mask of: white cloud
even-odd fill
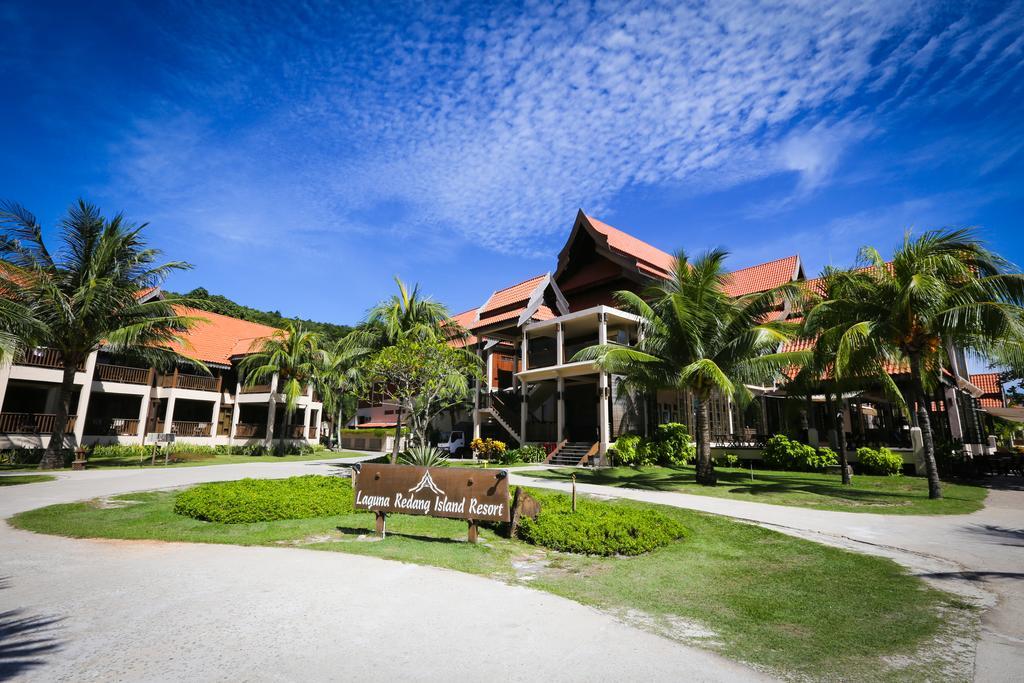
[[[124,157],[121,178],[142,194],[190,196],[216,217],[242,201],[252,222],[242,226],[196,216],[206,228],[280,234],[292,219],[342,231],[369,229],[354,217],[391,200],[409,207],[408,218],[395,232],[460,235],[486,247],[515,253],[550,252],[549,238],[562,235],[577,205],[599,214],[619,190],[635,185],[698,183],[721,187],[785,171],[798,173],[797,198],[831,181],[847,149],[881,125],[882,108],[863,115],[859,98],[879,83],[890,93],[908,85],[895,105],[905,105],[921,85],[922,97],[947,92],[927,67],[955,47],[977,70],[1015,50],[1006,31],[953,16],[932,18],[928,4],[853,1],[734,2],[528,3],[521,8],[476,9],[467,17],[428,7],[384,17],[372,9],[311,3],[295,14],[267,7],[260,13],[208,15],[203,5],[192,9],[200,19],[191,35],[203,69],[178,86],[206,106],[251,107],[238,125],[213,119],[194,123],[191,136],[165,135],[166,118],[145,124]],[[967,57],[975,46],[987,56]]]

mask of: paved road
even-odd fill
[[[704,511],[752,521],[786,533],[853,550],[892,558],[935,585],[970,597],[987,606],[982,621],[982,632],[976,655],[975,680],[988,682],[1024,681],[1024,487],[1018,478],[1007,478],[1001,490],[991,490],[984,509],[969,515],[939,516],[912,516],[847,513],[813,510],[678,493],[648,491],[579,484],[578,492],[614,496]],[[520,469],[511,482],[567,490],[570,485],[546,479],[530,478]]]
[[[294,549],[67,539],[26,533],[0,523],[0,678],[58,681],[381,680],[676,680],[743,681],[763,678],[749,668],[623,624],[609,616],[556,596],[461,573],[352,555]],[[102,470],[59,474],[59,481],[0,488],[0,517],[45,505],[134,491],[250,476],[270,478],[337,471],[337,465],[303,462],[144,470]]]

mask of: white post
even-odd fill
[[[521,350],[522,348],[522,370],[524,371],[528,369],[528,337],[526,331],[524,327],[523,334]]]
[[[474,384],[473,409],[473,439],[480,439],[481,429],[480,406],[481,381],[477,377]],[[480,357],[482,350],[480,346],[477,347],[477,356]]]
[[[272,445],[273,439],[274,427],[276,415],[276,395],[279,378],[277,372],[272,375],[271,381],[267,420],[265,441],[268,446]]]
[[[607,344],[607,314],[601,311],[598,315],[599,324],[598,331],[598,344],[603,345]]]
[[[176,398],[176,388],[171,388],[168,398],[165,412],[165,416],[163,429],[163,433],[172,433],[173,416]]]
[[[730,437],[736,433],[735,428],[733,410],[733,403],[730,397],[726,397],[726,401],[728,417],[728,425],[729,433]]]
[[[557,377],[557,440],[560,444],[565,438],[565,405],[564,398],[565,382],[563,377]]]
[[[520,443],[525,444],[527,440],[528,403],[528,385],[526,381],[521,381],[521,391],[522,397],[520,415],[520,425],[521,429],[520,434]]]
[[[309,438],[309,428],[311,420],[312,387],[311,384],[307,391],[307,399],[303,417],[303,439],[308,440]]]
[[[78,399],[75,427],[73,431],[75,444],[81,446],[83,442],[84,433],[86,426],[86,419],[92,384],[98,352],[94,350],[87,358],[84,373],[84,378]]]
[[[493,383],[493,364],[494,360],[493,355],[493,349],[487,351],[486,360],[486,385],[488,393],[494,389]]]
[[[604,465],[610,439],[609,410],[608,397],[609,392],[608,379],[608,374],[600,371],[599,378],[598,409],[599,433],[599,449],[600,463]]]
[[[145,444],[145,437],[151,399],[150,393],[148,392],[140,396],[140,405],[137,434],[140,444]]]
[[[565,363],[564,348],[564,330],[561,322],[556,323],[556,365],[562,365]]]
[[[315,432],[315,438],[318,443],[321,436],[322,423],[323,415],[323,406],[321,403],[321,408],[316,411]]]
[[[9,358],[0,363],[0,410],[2,410],[11,370],[12,364]]]
[[[236,383],[236,390],[234,398],[234,403],[232,409],[232,413],[231,422],[229,430],[229,444],[233,444],[234,441],[237,435],[237,427],[240,416],[240,403],[239,399],[242,394],[242,385],[240,379]]]
[[[211,422],[210,433],[211,440],[212,439],[217,436],[217,431],[219,424],[219,419],[222,402],[222,393],[218,392],[217,397],[213,403]]]

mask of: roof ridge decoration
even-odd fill
[[[520,315],[517,322],[517,326],[521,326],[530,320],[537,311],[544,300],[544,293],[549,286],[551,287],[556,299],[556,306],[562,315],[569,313],[569,305],[555,282],[551,273],[549,271],[535,288],[531,294],[526,306]]]

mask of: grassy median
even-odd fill
[[[548,591],[609,612],[629,622],[680,641],[704,647],[786,677],[862,680],[946,677],[948,664],[935,664],[929,652],[952,625],[970,631],[976,621],[971,608],[909,575],[892,561],[839,550],[725,518],[674,508],[621,501],[600,504],[655,509],[686,527],[683,539],[636,557],[599,557],[560,553],[501,536],[484,528],[480,545],[466,544],[467,524],[457,520],[395,515],[388,518],[386,540],[373,539],[374,516],[363,511],[329,517],[243,524],[207,523],[172,512],[177,492],[163,490],[43,508],[16,515],[10,522],[21,529],[68,536],[282,546],[361,554],[464,571]]]
[[[643,490],[670,491],[763,503],[847,512],[919,515],[944,514],[965,514],[982,509],[988,491],[983,487],[963,484],[943,483],[943,499],[929,500],[926,478],[921,477],[899,476],[895,477],[855,475],[851,486],[843,486],[839,475],[735,468],[717,468],[718,484],[712,487],[696,484],[694,467],[619,467],[598,469],[564,468],[526,472],[522,475],[565,481],[575,474],[577,482]]]

